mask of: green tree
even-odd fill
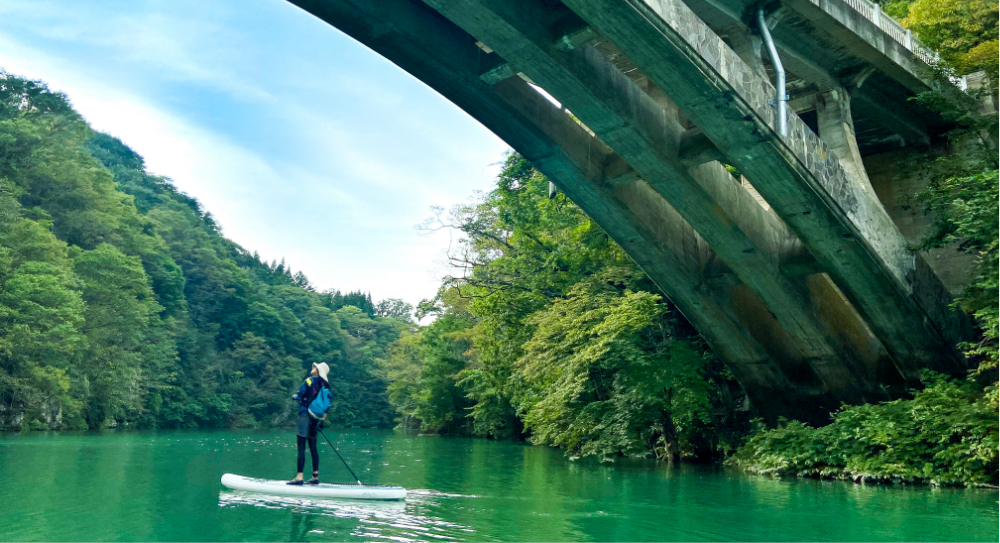
[[[994,84],[992,90],[996,92],[998,54],[998,4],[989,0],[953,0],[946,2],[927,0],[914,0],[908,4],[902,23],[914,32],[924,44],[940,53],[945,61],[961,75],[986,70]]]
[[[461,435],[470,433],[470,422],[467,416],[467,409],[472,405],[459,381],[459,373],[465,368],[467,360],[466,353],[472,345],[468,335],[472,325],[469,315],[456,312],[446,312],[422,331],[420,343],[420,355],[422,362],[420,377],[420,392],[415,415],[421,422],[421,428],[428,431]]]
[[[676,316],[643,272],[593,221],[564,196],[548,197],[548,180],[519,155],[508,156],[494,189],[471,204],[456,207],[447,214],[438,208],[424,230],[455,229],[464,235],[449,258],[459,273],[446,279],[436,298],[419,304],[417,317],[436,316],[434,322],[397,344],[386,366],[391,398],[406,425],[419,422],[421,429],[497,437],[529,437],[536,442],[565,447],[569,454],[612,457],[620,454],[712,458],[731,448],[741,429],[731,388],[739,390],[682,319]]]
[[[272,425],[292,424],[293,420],[291,411],[287,409],[288,391],[297,387],[301,378],[301,360],[291,356],[280,356],[264,339],[248,332],[229,350],[220,355],[215,370],[215,379],[219,384],[219,394],[230,400],[230,406],[225,411],[229,419],[228,426],[237,427],[256,427],[263,424]]]
[[[389,384],[388,387],[389,401],[399,415],[399,427],[403,429],[420,429],[420,422],[418,415],[418,410],[421,393],[421,384],[422,362],[420,341],[423,337],[417,333],[404,332],[401,338],[392,344],[388,358],[381,361],[381,370]]]
[[[174,361],[172,349],[150,344],[150,328],[160,325],[159,314],[163,309],[155,300],[140,258],[127,256],[112,245],[104,243],[89,251],[74,249],[72,256],[74,270],[81,283],[81,292],[85,306],[83,331],[88,341],[88,348],[82,355],[81,363],[74,366],[73,375],[84,382],[89,394],[86,417],[91,427],[102,427],[108,419],[115,421],[139,418],[143,411],[145,388],[143,384],[152,370],[154,375]]]
[[[533,315],[529,320],[537,328],[517,366],[530,385],[530,392],[520,402],[526,428],[531,431],[532,441],[564,447],[573,455],[645,455],[651,450],[660,458],[679,459],[681,452],[679,437],[694,418],[704,423],[710,419],[708,385],[701,375],[704,363],[701,357],[685,343],[674,339],[670,329],[664,326],[667,308],[659,296],[648,292],[622,291],[608,284],[615,270],[609,270],[594,280],[581,282],[570,290],[566,299],[557,301],[548,308]]]
[[[67,372],[78,355],[88,344],[82,331],[85,305],[77,288],[66,246],[48,231],[45,224],[21,218],[22,208],[13,195],[13,184],[0,178],[0,427],[79,427],[82,423],[80,416],[80,403],[72,393]]]
[[[375,307],[375,316],[383,318],[390,318],[398,320],[402,322],[412,322],[413,306],[400,299],[390,298],[378,302]]]

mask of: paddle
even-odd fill
[[[363,484],[339,453],[336,448],[332,444],[325,434],[321,429],[317,428],[317,429],[337,455],[339,459],[343,462],[345,466],[351,474],[357,481],[359,486],[364,486]]]

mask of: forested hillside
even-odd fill
[[[289,424],[294,414],[289,397],[313,362],[329,362],[333,392],[332,424],[350,426],[391,425],[394,413],[387,401],[385,381],[374,373],[375,362],[409,325],[410,307],[395,299],[376,304],[363,293],[316,292],[302,272],[293,274],[284,263],[267,263],[225,238],[209,213],[193,199],[177,191],[168,179],[147,174],[141,157],[115,138],[92,131],[63,95],[49,91],[45,85],[0,72],[0,430],[132,427],[246,427]]]

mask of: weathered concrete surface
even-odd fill
[[[877,200],[877,197],[866,172],[856,140],[853,118],[851,112],[851,96],[844,88],[835,88],[819,94],[816,104],[817,118],[820,138],[829,146],[831,152],[837,156],[843,169],[849,178],[855,181],[871,196]]]
[[[932,229],[933,217],[923,211],[924,207],[918,200],[916,195],[927,187],[927,182],[911,167],[928,156],[923,149],[901,149],[865,157],[864,163],[877,195],[896,226],[912,246],[917,246]],[[975,266],[975,256],[958,250],[957,243],[950,246],[920,252],[924,259],[944,285],[953,296],[959,295],[972,277]]]
[[[558,19],[542,5],[531,1],[493,0],[424,0],[504,58],[557,99],[602,140],[618,152],[662,198],[700,234],[743,283],[756,294],[783,332],[782,343],[797,350],[793,358],[811,366],[829,392],[848,402],[858,401],[878,388],[854,368],[856,356],[827,342],[828,333],[807,305],[804,289],[784,276],[779,269],[780,255],[769,236],[793,237],[782,222],[771,213],[765,212],[717,162],[689,169],[678,159],[678,146],[685,129],[674,111],[660,107],[593,46],[567,48],[558,46],[553,37],[559,30],[546,25],[546,19]]]
[[[857,181],[850,179],[827,147],[793,112],[788,115],[789,137],[782,139],[773,132],[774,110],[767,104],[774,87],[761,78],[679,0],[566,0],[566,4],[596,29],[613,41],[652,81],[661,88],[751,182],[812,253],[880,339],[906,380],[916,382],[924,366],[952,373],[963,371],[964,361],[953,345],[963,337],[963,321],[948,307],[946,290],[908,246],[880,205]]]

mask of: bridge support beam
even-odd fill
[[[781,367],[787,356],[781,352],[782,342],[767,335],[781,332],[753,293],[740,284],[706,280],[704,270],[713,257],[706,242],[647,183],[629,175],[623,160],[568,114],[545,99],[520,78],[502,78],[492,86],[479,77],[501,63],[475,46],[476,40],[423,4],[406,0],[294,0],[296,4],[343,31],[431,86],[514,147],[552,180],[635,259],[733,371],[760,412],[769,419],[780,414],[814,421],[839,403],[814,377],[804,376],[801,382],[790,382],[787,376],[793,368]],[[755,335],[747,328],[747,320],[765,330]],[[757,315],[751,306],[765,313]]]
[[[964,371],[966,364],[954,345],[966,336],[969,323],[948,304],[950,296],[933,274],[921,271],[927,265],[913,252],[881,206],[845,172],[828,148],[794,113],[789,113],[789,137],[782,139],[774,132],[774,111],[767,102],[774,89],[751,69],[680,0],[563,0],[568,7],[617,45],[653,83],[660,87],[748,179],[811,252],[879,338],[908,382],[916,384],[924,367],[955,374]]]
[[[838,158],[841,166],[849,178],[857,183],[878,203],[878,197],[874,190],[866,172],[856,140],[854,125],[851,113],[851,97],[841,86],[821,93],[818,97],[816,111],[820,138],[825,142],[828,147]]]
[[[769,337],[787,351],[786,363],[793,375],[814,374],[827,393],[845,402],[859,402],[876,389],[866,372],[857,366],[857,355],[834,347],[816,312],[808,306],[809,296],[803,287],[783,275],[779,267],[780,255],[769,242],[775,237],[794,237],[779,219],[763,209],[717,162],[687,169],[677,153],[685,130],[676,115],[661,107],[591,45],[569,48],[557,44],[558,30],[545,22],[552,15],[542,5],[531,0],[424,0],[498,54],[557,99],[638,172],[659,197],[701,235],[748,290],[740,296],[754,296],[759,300],[753,330],[763,333],[761,314],[773,315],[782,337]]]
[[[621,179],[621,158],[563,111],[536,92],[519,78],[511,78],[495,86],[495,91],[550,138],[557,151],[549,155],[521,151],[540,171],[551,179],[628,252],[727,363],[759,411],[768,419],[787,409],[811,420],[821,420],[823,411],[838,403],[838,398],[827,393],[815,373],[796,364],[794,355],[783,351],[780,347],[788,343],[786,338],[776,337],[781,328],[749,309],[748,305],[760,304],[759,300],[732,283],[705,281],[703,270],[712,263],[712,252],[705,241],[644,181],[612,182]],[[768,397],[783,387],[780,400]],[[747,321],[757,324],[757,330],[747,328]],[[796,404],[804,401],[812,404],[808,407]],[[516,142],[510,142],[518,149],[525,149]],[[606,164],[603,170],[595,165]]]

